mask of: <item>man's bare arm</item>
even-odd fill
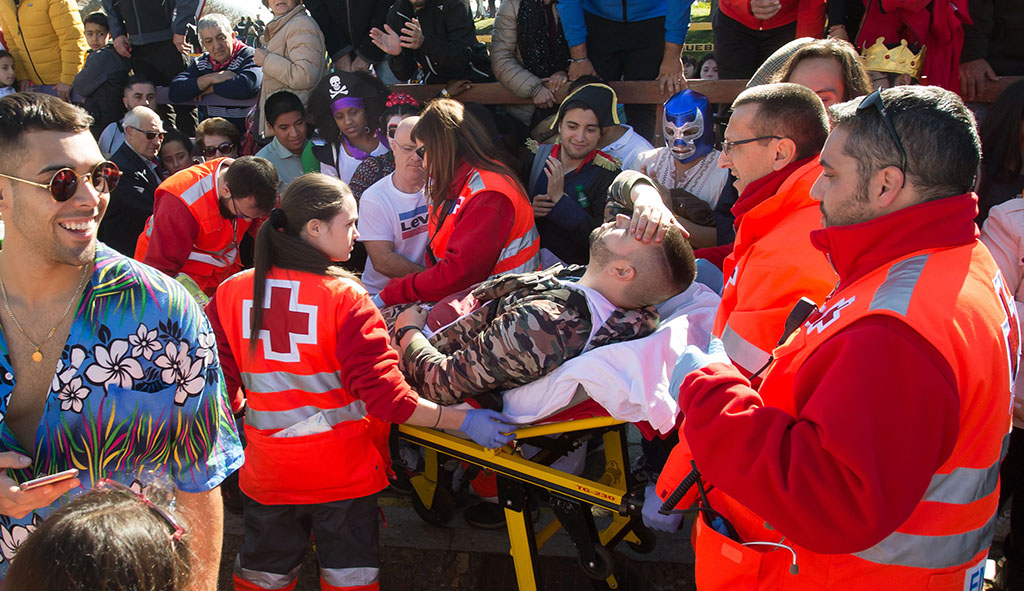
[[[217,591],[223,534],[223,509],[221,493],[219,488],[199,493],[189,493],[179,490],[175,491],[178,509],[185,521],[185,526],[191,537],[191,548],[196,559],[192,572],[192,580],[189,587],[191,591]]]

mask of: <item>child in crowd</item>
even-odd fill
[[[94,121],[91,127],[91,131],[96,139],[108,125],[120,120],[126,111],[121,99],[124,85],[128,80],[130,61],[117,53],[109,39],[109,23],[106,15],[101,12],[93,12],[83,20],[87,42],[90,47],[84,66],[72,83],[73,90],[84,98],[83,106],[93,117]]]
[[[5,50],[0,50],[0,97],[16,92],[17,90],[15,86],[16,81],[15,64],[12,54]]]
[[[96,489],[84,494],[52,514],[20,546],[3,583],[4,591],[62,590],[67,591],[179,591],[189,588],[192,554],[189,548],[189,539],[173,515],[143,494],[118,483],[104,480],[98,483]]]
[[[158,154],[160,163],[157,169],[158,176],[163,180],[176,173],[198,163],[195,157],[195,151],[193,143],[187,136],[176,130],[170,130],[166,134]]]

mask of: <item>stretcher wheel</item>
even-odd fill
[[[614,573],[615,562],[610,551],[601,545],[595,543],[594,548],[595,557],[593,562],[587,561],[582,555],[578,556],[578,561],[581,568],[588,577],[595,580],[602,580],[606,579]]]
[[[627,541],[626,544],[631,550],[639,554],[648,554],[654,550],[656,543],[656,536],[651,530],[643,526],[634,527],[633,532],[640,541],[637,543]]]
[[[448,524],[453,517],[456,511],[456,504],[455,499],[450,490],[439,485],[435,490],[433,501],[430,508],[426,507],[415,490],[411,496],[412,504],[415,511],[420,518],[427,523],[436,527],[442,527]]]

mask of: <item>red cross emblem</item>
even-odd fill
[[[849,299],[844,298],[840,300],[823,312],[813,322],[809,322],[806,326],[808,335],[815,331],[822,332],[840,318],[841,310],[855,302],[856,296]]]
[[[258,338],[262,342],[264,358],[268,360],[291,362],[300,362],[298,344],[318,344],[316,331],[318,310],[316,306],[297,303],[300,282],[272,279],[267,279],[262,326]],[[247,337],[251,332],[250,323],[253,300],[244,300],[242,308],[243,334]]]

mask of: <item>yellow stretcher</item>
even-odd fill
[[[488,450],[473,442],[436,430],[405,425],[399,427],[399,437],[426,449],[425,472],[412,478],[414,508],[425,521],[438,526],[446,524],[455,513],[455,501],[451,489],[451,474],[442,467],[446,455],[497,473],[499,502],[504,508],[511,554],[520,591],[536,591],[540,586],[537,565],[537,552],[561,527],[566,530],[577,552],[580,566],[598,589],[623,589],[634,586],[629,579],[633,575],[625,558],[613,555],[612,550],[622,540],[634,551],[646,553],[654,549],[655,537],[642,523],[643,489],[634,480],[629,470],[625,424],[610,417],[596,417],[546,424],[518,429],[516,443],[496,450]],[[599,436],[603,440],[605,457],[604,473],[597,481],[553,469],[548,465],[562,455]],[[534,487],[545,489],[556,520],[535,533],[527,499]],[[613,514],[611,524],[598,531],[591,506],[603,507]],[[530,459],[523,457],[521,446],[525,443],[543,450]]]

